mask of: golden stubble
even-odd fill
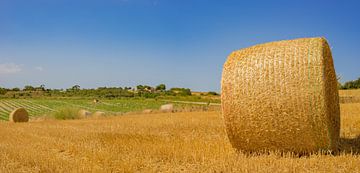
[[[97,119],[69,120],[62,121],[50,120],[26,123],[18,123],[0,122],[0,172],[356,172],[360,171],[360,159],[358,154],[359,138],[355,138],[360,135],[360,104],[341,104],[341,133],[342,149],[338,155],[320,154],[312,154],[308,156],[298,157],[288,153],[280,154],[274,151],[269,154],[253,155],[238,153],[231,145],[226,134],[221,112],[166,113],[160,114],[129,115]]]

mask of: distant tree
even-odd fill
[[[211,91],[206,94],[208,95],[214,95],[212,96],[220,95],[216,92]]]
[[[341,86],[341,89],[359,89],[360,87],[360,77],[356,80],[354,80],[346,82]]]
[[[79,85],[76,85],[72,86],[71,90],[75,91],[79,91],[80,90],[80,86]]]
[[[43,84],[41,85],[40,86],[35,88],[35,90],[40,91],[45,91],[46,89],[45,90],[45,85]]]
[[[137,90],[141,92],[147,91],[151,91],[152,89],[152,87],[147,85],[139,85],[135,87],[137,88]]]
[[[138,85],[137,87],[136,85],[136,89],[140,91],[142,91],[146,88],[142,85]]]
[[[6,88],[1,88],[0,86],[0,95],[2,95],[6,94],[7,90]]]
[[[143,94],[142,97],[149,98],[155,98],[159,96],[159,95],[160,94],[156,93],[147,92]]]
[[[26,91],[33,91],[36,89],[34,87],[30,85],[26,85],[23,90]]]
[[[166,85],[164,84],[159,84],[158,87],[157,85],[155,90],[157,91],[161,91],[162,92],[166,90]]]
[[[14,87],[16,88],[12,88],[11,91],[16,91],[14,92],[20,91],[20,88]]]
[[[148,92],[151,92],[153,89],[153,87],[146,85],[144,85],[144,90]]]
[[[184,89],[182,93],[184,96],[188,96],[192,95],[191,90],[187,88],[188,89]]]

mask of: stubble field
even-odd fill
[[[359,138],[360,132],[360,103],[341,104],[341,152],[335,155],[325,154],[315,154],[299,157],[289,153],[281,154],[274,152],[268,155],[249,155],[237,152],[233,149],[228,141],[220,112],[194,112],[128,115],[95,119],[71,120],[60,121],[54,120],[14,124],[6,122],[0,122],[0,172],[360,172],[360,142]]]

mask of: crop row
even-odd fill
[[[30,102],[32,101],[24,100],[6,100],[2,99],[4,100],[0,100],[0,119],[5,120],[7,120],[10,113],[12,111],[18,108],[22,107],[26,109],[29,113],[30,116],[37,116],[42,115],[49,112],[54,111],[54,110],[46,106],[34,103]]]
[[[140,111],[146,109],[157,109],[166,102],[157,100],[147,99],[126,99],[106,100],[102,100],[98,103],[93,103],[92,99],[0,99],[0,120],[8,120],[8,117],[11,111],[21,107],[25,108],[28,111],[30,116],[39,116],[53,112],[66,107],[66,108],[70,107],[74,108],[85,109],[93,112],[96,111],[100,111],[110,113],[121,112]]]

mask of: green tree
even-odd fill
[[[344,85],[342,85],[341,89],[359,89],[360,87],[360,77],[356,80],[349,81],[344,83]]]
[[[216,92],[211,91],[207,93],[207,95],[211,95],[215,96],[220,95]]]
[[[164,92],[166,89],[166,85],[164,84],[158,84],[160,85],[156,86],[156,91],[159,91]]]
[[[11,91],[16,91],[14,92],[20,91],[20,88],[14,87],[16,88],[12,88]]]
[[[40,86],[35,88],[35,90],[40,91],[45,91],[46,89],[45,90],[45,85],[43,84],[41,85]]]
[[[7,90],[6,88],[1,88],[0,86],[0,95],[2,95],[6,94]]]
[[[142,85],[138,85],[137,87],[136,85],[136,89],[140,91],[142,91],[146,88]]]
[[[76,85],[72,86],[71,90],[74,91],[79,91],[80,90],[80,86],[79,85]]]
[[[26,91],[33,91],[36,89],[34,87],[30,85],[26,85],[23,90]]]

